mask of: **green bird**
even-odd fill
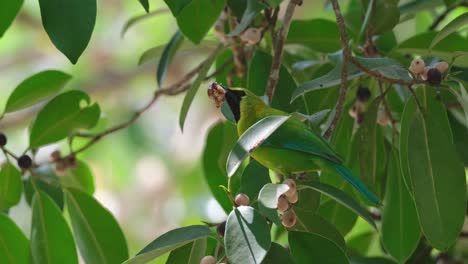
[[[297,117],[292,116],[274,132],[258,147],[251,152],[250,156],[264,166],[274,171],[283,175],[290,175],[315,171],[333,171],[337,173],[350,183],[371,202],[378,205],[380,201],[359,179],[355,177],[349,169],[344,166],[342,161],[338,155],[322,137],[318,135]],[[268,116],[288,116],[288,113],[270,107],[260,98],[247,89],[239,88],[228,88],[217,83],[213,83],[208,90],[209,97],[214,100],[218,109],[225,101],[231,110],[237,125],[237,130],[240,137],[246,130],[257,122]]]

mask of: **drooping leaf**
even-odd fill
[[[52,99],[38,114],[32,125],[30,135],[30,147],[35,148],[55,142],[68,136],[78,129],[88,129],[95,126],[100,116],[100,109],[97,103],[91,104],[90,97],[84,92],[76,90],[72,90],[61,94]]]
[[[264,215],[271,221],[277,224],[277,225],[281,225],[281,222],[278,216],[277,209],[277,204],[279,197],[289,190],[289,186],[285,184],[275,184],[269,183],[264,185],[260,192],[258,196],[259,208],[260,212]]]
[[[17,204],[20,200],[22,192],[22,187],[21,174],[19,170],[13,165],[8,161],[0,168],[0,210],[6,210],[11,207]]]
[[[382,240],[387,252],[401,263],[405,263],[414,251],[419,243],[421,233],[415,206],[411,196],[404,183],[399,164],[398,153],[394,148],[390,155],[387,179],[386,194],[382,216]]]
[[[253,199],[258,196],[260,191],[266,184],[271,183],[271,180],[269,176],[269,170],[256,161],[252,159],[244,170],[242,175],[240,188],[238,193],[242,193],[246,194],[249,198]]]
[[[309,188],[317,191],[333,199],[354,212],[360,216],[376,229],[375,222],[366,209],[361,206],[357,202],[342,191],[330,185],[317,182],[311,182],[307,185],[302,185],[297,189]]]
[[[320,193],[314,190],[308,189],[304,189],[298,192],[298,201],[294,205],[294,209],[301,209],[310,213],[316,213],[320,205],[321,197]],[[304,179],[296,179],[296,184],[305,185],[309,184],[309,182],[318,182],[319,178],[317,174],[313,173],[306,173]]]
[[[408,164],[414,199],[422,230],[429,242],[436,248],[444,250],[451,246],[456,240],[463,225],[466,206],[466,183],[464,167],[457,154],[452,139],[450,128],[444,129],[447,125],[428,114],[417,111],[412,122],[408,138]],[[435,96],[430,93],[426,96]]]
[[[167,44],[161,56],[157,69],[157,75],[156,73],[158,85],[161,88],[168,70],[174,56],[177,51],[181,45],[184,39],[184,38],[183,34],[179,31],[177,31],[172,37],[170,41]]]
[[[6,215],[0,212],[0,241],[3,241],[0,244],[0,258],[4,263],[19,264],[29,264],[29,241],[17,225]]]
[[[96,0],[66,0],[66,2],[59,0],[39,0],[42,22],[44,28],[55,46],[74,64],[76,63],[87,46],[92,34],[94,28],[96,17],[96,11],[97,7]]]
[[[372,15],[370,22],[370,28],[374,34],[378,35],[377,34],[385,32],[390,31],[399,23],[400,15],[400,11],[398,7],[398,1],[377,1],[375,10]]]
[[[210,230],[207,226],[201,225],[192,225],[194,226],[189,226],[172,230],[162,235],[154,240],[149,244],[134,257],[126,261],[125,264],[137,264],[146,263],[172,250],[179,248],[192,242],[199,239],[204,239],[210,235]]]
[[[289,32],[287,38],[287,43],[301,44],[306,46],[314,50],[325,53],[329,53],[337,51],[341,48],[341,43],[339,37],[339,32],[338,27],[335,21],[328,20],[324,19],[313,19],[309,20],[293,20],[291,23]]]
[[[102,264],[121,263],[128,258],[128,252],[126,240],[117,222],[112,214],[90,195],[77,189],[68,188],[65,192],[65,199],[73,230],[77,240],[78,247],[82,256],[86,263],[104,263]]]
[[[171,252],[166,263],[169,264],[200,264],[201,259],[205,256],[206,246],[207,248],[207,242],[206,237],[202,239],[194,240],[194,241],[181,247],[176,249]]]
[[[230,153],[229,154],[227,161],[226,169],[229,177],[233,176],[241,164],[248,156],[250,152],[260,145],[267,138],[279,127],[288,120],[289,116],[269,116],[262,119],[253,125],[242,134]]]
[[[191,86],[185,96],[182,105],[179,118],[179,125],[182,131],[184,126],[187,115],[194,98],[199,88],[206,76],[209,70],[216,59],[217,56],[221,53],[224,45],[220,44],[215,51],[211,54],[209,58],[206,59],[203,66],[200,70],[197,76],[191,85]]]
[[[446,37],[452,33],[456,32],[458,30],[462,27],[468,24],[468,13],[464,13],[453,20],[449,23],[440,31],[438,33],[434,38],[431,43],[430,46],[431,49]]]
[[[5,108],[5,113],[16,111],[31,106],[48,98],[49,97],[54,95],[59,92],[70,79],[70,75],[57,70],[46,70],[29,77],[19,84],[8,98]]]
[[[200,43],[205,36],[218,18],[226,4],[226,0],[192,0],[184,6],[176,16],[179,29],[183,32],[186,37],[196,44]],[[177,2],[181,2],[185,3],[187,1],[174,1]]]
[[[267,254],[267,255],[263,261],[262,264],[293,264],[294,262],[292,257],[290,253],[287,249],[280,245],[276,243],[272,243],[270,249]]]
[[[140,3],[147,13],[149,12],[149,4],[148,0],[139,0]]]
[[[232,211],[229,215],[226,224],[226,229],[224,239],[226,255],[230,263],[236,263],[253,264],[260,263],[265,257],[270,248],[271,240],[269,227],[266,221],[254,208],[246,206],[240,206]]]
[[[231,37],[238,35],[244,31],[261,11],[266,8],[266,5],[261,2],[257,0],[247,0],[247,5],[240,22],[237,25],[232,32],[231,32],[226,36]]]
[[[95,189],[94,184],[94,178],[90,168],[87,164],[80,160],[77,161],[76,167],[69,169],[64,176],[60,177],[61,184],[65,187],[69,187],[78,189],[83,191],[91,195],[93,194]]]
[[[32,204],[31,248],[31,258],[33,263],[42,264],[58,264],[69,263],[71,264],[78,263],[78,260],[75,243],[70,229],[65,220],[60,210],[49,196],[40,190],[36,190]]]
[[[61,210],[63,210],[64,204],[64,200],[63,193],[62,189],[60,185],[60,181],[55,172],[53,165],[44,165],[39,167],[34,170],[34,176],[30,177],[25,181],[24,186],[25,197],[27,202],[31,205],[36,189],[39,189],[50,197]]]
[[[326,260],[326,263],[335,264],[341,264],[350,263],[344,251],[337,245],[331,241],[321,236],[312,233],[300,232],[289,232],[288,239],[292,254],[297,263],[311,263],[322,262]]]
[[[182,10],[184,8],[193,0],[164,0],[164,1],[170,9],[174,17],[177,17]]]
[[[0,39],[12,23],[20,10],[24,0],[10,0],[2,3],[2,7],[0,10]]]

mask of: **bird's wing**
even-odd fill
[[[292,117],[280,127],[262,144],[266,146],[282,148],[306,153],[320,157],[335,163],[341,164],[342,160],[323,138],[311,130],[310,130],[308,126],[297,119]]]

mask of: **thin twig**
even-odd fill
[[[5,156],[8,155],[15,159],[16,160],[20,159],[19,158],[19,157],[9,150],[7,148],[3,147],[2,148],[3,153],[4,151]]]
[[[278,31],[277,35],[275,36],[276,40],[274,47],[274,51],[272,64],[266,90],[266,94],[271,104],[273,97],[276,87],[279,80],[279,75],[282,59],[285,41],[289,31],[289,29],[296,6],[301,4],[303,0],[290,0],[288,4],[284,15],[282,24]]]

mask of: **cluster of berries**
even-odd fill
[[[289,190],[279,197],[277,204],[277,210],[282,213],[280,218],[284,227],[288,228],[292,228],[296,223],[297,219],[295,212],[290,208],[290,204],[295,204],[298,200],[298,194],[295,181],[292,179],[287,179],[282,183],[289,186]]]
[[[409,71],[413,74],[415,78],[419,78],[433,85],[437,85],[441,83],[443,74],[448,70],[449,66],[447,62],[443,61],[437,63],[432,66],[426,66],[424,61],[420,58],[414,58],[410,65]]]
[[[69,169],[74,168],[77,166],[77,161],[75,155],[70,155],[63,157],[62,158],[60,151],[58,150],[53,151],[50,156],[52,162],[55,163],[55,172],[57,176],[64,176]]]

